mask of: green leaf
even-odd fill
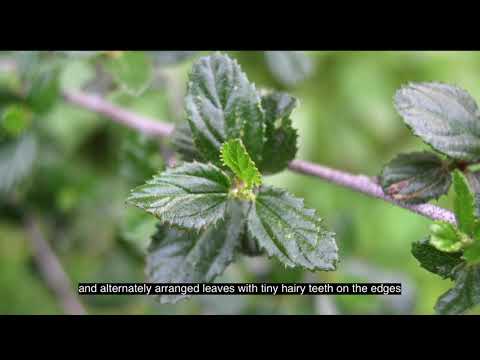
[[[148,281],[165,284],[172,283],[201,283],[214,281],[215,277],[223,273],[225,269],[234,259],[239,247],[243,227],[243,220],[240,203],[231,199],[228,203],[225,220],[218,223],[217,227],[210,227],[200,234],[178,230],[164,226],[159,226],[156,234],[153,238],[147,259],[147,269]],[[163,295],[159,297],[162,302],[175,302],[187,296],[179,295]]]
[[[480,266],[465,266],[457,270],[454,275],[455,279],[455,283],[454,287],[441,296],[438,300],[435,306],[435,309],[438,314],[461,314],[480,303]]]
[[[266,135],[267,140],[263,149],[262,162],[258,165],[261,172],[273,174],[286,168],[289,162],[294,159],[297,152],[297,141],[298,135],[296,129],[292,128],[292,123],[290,116],[293,110],[297,105],[297,99],[284,93],[273,93],[262,97],[262,105],[265,111]]]
[[[451,184],[451,176],[448,168],[448,164],[440,159],[436,154],[429,152],[416,152],[407,154],[401,154],[394,159],[384,167],[380,176],[380,183],[385,193],[397,200],[407,203],[413,204],[424,203],[431,199],[437,199],[442,195],[446,194]]]
[[[454,268],[463,262],[461,258],[461,253],[449,253],[438,250],[430,244],[428,239],[421,241],[412,243],[412,247],[411,251],[414,257],[419,261],[421,266],[427,270],[444,278],[449,278],[453,279],[453,272]]]
[[[111,73],[115,81],[130,95],[137,96],[141,95],[149,86],[153,76],[153,69],[151,59],[144,52],[138,51],[124,51],[120,52],[117,52],[107,61],[106,66],[107,70]]]
[[[264,116],[259,96],[254,85],[249,82],[247,77],[242,71],[237,62],[224,55],[218,54],[201,58],[194,64],[189,79],[187,94],[185,101],[185,107],[196,147],[207,161],[220,165],[219,153],[221,145],[229,139],[242,138],[245,147],[255,163],[259,162],[259,157],[263,148],[265,127]]]
[[[17,140],[0,145],[0,193],[7,193],[11,191],[15,185],[23,179],[30,173],[34,163],[37,148],[35,138],[31,135],[25,135]]]
[[[12,104],[5,109],[2,114],[1,126],[9,136],[16,137],[20,135],[27,129],[31,122],[32,115],[25,106],[17,104]]]
[[[436,222],[430,226],[431,235],[430,239],[430,243],[437,249],[444,252],[457,252],[461,250],[463,246],[462,237],[461,235],[453,225],[449,223],[440,222]]]
[[[265,54],[268,66],[271,72],[279,82],[286,86],[294,86],[306,79],[314,70],[313,64],[310,58],[302,51],[266,51]]]
[[[191,161],[195,160],[203,162],[202,156],[197,150],[193,141],[191,130],[188,122],[184,122],[177,126],[176,125],[174,132],[172,136],[172,143],[175,150],[181,154],[183,160],[187,161]]]
[[[471,190],[467,178],[458,170],[453,171],[453,184],[455,192],[454,206],[454,210],[459,229],[463,232],[470,236],[473,236],[475,228],[476,216],[476,207],[475,196]]]
[[[248,231],[258,242],[261,247],[266,250],[269,256],[275,256],[287,266],[300,266],[312,270],[334,270],[338,259],[337,248],[333,233],[327,231],[321,226],[320,221],[314,210],[304,208],[303,200],[294,197],[285,191],[271,187],[262,187],[248,213]]]
[[[439,83],[411,83],[397,91],[394,99],[396,108],[406,123],[412,130],[414,134],[420,137],[435,149],[455,159],[470,161],[480,160],[480,122],[478,118],[479,112],[475,100],[465,91],[455,86]]]
[[[247,189],[251,189],[256,186],[260,186],[262,182],[261,174],[260,173],[251,159],[245,147],[240,139],[232,139],[223,144],[221,148],[221,158],[224,165],[230,168],[235,175],[244,183]]]
[[[194,162],[184,164],[176,168],[169,169],[155,176],[145,184],[132,190],[131,195],[126,201],[154,215],[164,223],[190,229],[200,229],[213,224],[224,218],[228,194],[231,184],[229,178],[222,170],[211,164],[203,164]]]

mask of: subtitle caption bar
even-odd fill
[[[162,284],[154,283],[78,283],[78,295],[402,295],[402,287],[401,283],[215,283],[211,284],[201,283]]]

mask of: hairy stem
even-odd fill
[[[293,160],[289,165],[289,169],[295,172],[312,176],[323,179],[334,184],[345,187],[372,197],[380,199],[411,211],[431,219],[445,221],[454,224],[456,223],[454,214],[448,210],[431,204],[410,205],[404,204],[393,199],[384,193],[381,187],[372,179],[364,175],[356,175],[341,171],[317,164],[310,163],[302,160]],[[65,92],[64,96],[67,101],[75,105],[85,108],[103,115],[110,118],[115,121],[150,135],[157,136],[170,136],[174,129],[174,125],[160,122],[154,119],[139,115],[122,108],[114,105],[100,97],[79,92]]]

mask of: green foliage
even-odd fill
[[[311,270],[334,270],[338,259],[337,254],[337,248],[334,238],[334,234],[325,230],[320,223],[319,219],[314,210],[304,208],[303,200],[294,197],[283,190],[270,187],[262,187],[259,192],[255,202],[251,205],[248,215],[248,231],[258,242],[261,248],[265,249],[270,256],[274,256],[287,266],[301,266]]]
[[[396,200],[412,204],[423,203],[429,200],[438,198],[447,193],[451,184],[451,176],[449,170],[448,164],[433,153],[429,152],[415,152],[417,153],[403,154],[399,155],[384,167],[380,176],[380,182],[385,193],[391,196]]]
[[[147,271],[151,280],[157,282],[209,282],[222,272],[233,259],[237,251],[249,255],[259,254],[264,250],[271,256],[275,256],[288,267],[298,266],[311,270],[335,270],[338,257],[334,234],[324,228],[314,210],[304,208],[302,200],[294,197],[283,190],[270,187],[262,187],[262,172],[273,173],[284,169],[297,152],[297,134],[291,125],[290,115],[297,101],[287,94],[274,93],[261,97],[235,61],[224,55],[217,54],[202,58],[194,64],[189,80],[185,106],[188,117],[189,128],[181,124],[175,132],[173,143],[185,160],[194,160],[166,170],[133,191],[127,201],[157,217],[161,224],[149,252]],[[162,297],[161,301],[172,302],[183,297]],[[228,169],[228,174],[220,168]]]
[[[421,266],[427,270],[444,278],[454,279],[453,271],[458,265],[462,263],[461,253],[450,253],[439,250],[432,246],[429,240],[427,239],[418,242],[414,242],[412,245],[412,255],[419,261]]]
[[[396,92],[395,99],[395,105],[397,110],[402,116],[405,122],[412,130],[414,134],[420,137],[435,149],[455,159],[469,161],[480,160],[480,128],[478,124],[478,108],[474,99],[465,91],[455,86],[438,83],[412,83]]]
[[[460,314],[480,303],[480,266],[465,265],[454,272],[455,286],[444,294],[439,298],[435,307],[436,312],[440,314]]]
[[[296,144],[297,136],[296,132],[291,126],[290,114],[295,106],[297,100],[285,94],[273,94],[262,98],[254,86],[243,72],[237,62],[224,55],[217,54],[199,59],[194,65],[189,80],[185,106],[193,138],[193,142],[204,160],[221,166],[219,155],[222,144],[231,139],[241,139],[248,153],[258,168],[263,173],[274,173],[283,170],[287,165],[289,160],[293,159],[297,150]]]
[[[211,227],[199,234],[191,232],[160,226],[153,237],[147,258],[147,273],[149,281],[159,283],[198,283],[209,282],[222,273],[225,269],[234,259],[240,245],[240,237],[243,230],[241,212],[241,205],[235,201],[229,200],[227,206],[225,219],[215,227]],[[160,296],[161,302],[175,302],[187,296],[177,295],[175,296]]]
[[[297,152],[297,139],[298,137],[297,130],[292,127],[290,116],[292,112],[297,105],[297,100],[286,93],[272,93],[262,97],[262,105],[265,110],[266,129],[265,133],[267,138],[264,148],[261,165],[260,166],[263,172],[272,174],[281,171],[287,167],[289,162],[294,159]]]
[[[453,174],[453,181],[455,193],[456,195],[454,203],[454,209],[459,229],[466,234],[470,236],[473,236],[475,232],[475,228],[478,227],[478,221],[476,218],[476,210],[475,197],[471,189],[465,176],[459,171],[455,170]]]
[[[231,182],[229,178],[222,170],[211,164],[195,163],[186,163],[176,168],[169,169],[155,176],[144,185],[134,189],[127,201],[136,206],[159,218],[162,223],[189,229],[198,230],[214,224],[220,220],[224,219]]]
[[[259,172],[240,139],[233,139],[224,143],[221,148],[221,157],[223,164],[229,168],[234,173],[241,184],[247,191],[251,191],[255,187],[261,185],[262,181],[260,172]]]
[[[150,84],[153,76],[153,70],[151,60],[144,52],[136,51],[123,51],[119,52],[113,52],[108,55],[110,57],[106,63],[106,67],[113,77],[116,82],[128,93],[134,96],[138,96],[144,92]]]

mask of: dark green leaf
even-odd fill
[[[461,258],[461,253],[447,253],[437,249],[429,243],[428,239],[413,243],[411,251],[414,257],[419,261],[421,266],[427,270],[444,278],[449,278],[453,279],[453,269],[463,262]]]
[[[31,135],[23,135],[20,139],[0,145],[0,194],[10,192],[15,185],[30,173],[36,156],[36,139]]]
[[[240,180],[244,183],[247,189],[251,189],[256,186],[260,186],[262,182],[261,174],[260,173],[251,159],[241,140],[239,139],[232,139],[223,144],[221,148],[221,157],[223,164],[229,168],[237,177]]]
[[[313,64],[310,58],[302,51],[266,51],[265,54],[267,63],[271,72],[275,76],[278,81],[287,86],[293,86],[305,80],[313,71]]]
[[[453,174],[453,184],[455,192],[454,209],[455,214],[459,229],[463,232],[470,236],[473,236],[475,228],[476,214],[476,206],[475,197],[469,186],[467,178],[459,170],[455,170]]]
[[[215,223],[224,217],[228,194],[231,184],[228,176],[215,166],[211,164],[195,163],[186,163],[176,168],[169,169],[155,176],[144,185],[134,189],[127,201],[132,204],[156,216],[161,222],[190,229],[199,229]]]
[[[265,111],[266,127],[266,136],[267,140],[263,149],[262,162],[258,165],[261,171],[267,173],[275,173],[285,169],[290,161],[294,159],[297,152],[297,131],[292,126],[290,115],[297,104],[297,100],[285,93],[273,93],[262,97],[262,105]]]
[[[149,86],[153,76],[153,69],[151,60],[144,52],[138,51],[124,51],[113,54],[106,64],[108,70],[112,75],[116,82],[118,82],[123,89],[132,95],[137,96],[144,92]]]
[[[302,266],[311,270],[334,270],[338,258],[336,245],[333,233],[327,231],[321,226],[320,221],[314,210],[304,208],[303,201],[282,190],[269,187],[262,187],[251,207],[248,216],[248,229],[250,233],[267,252],[271,256],[275,256],[287,266]]]
[[[480,125],[478,108],[474,99],[465,91],[457,87],[440,83],[413,83],[398,90],[395,96],[395,105],[397,110],[414,133],[437,150],[453,158],[468,161],[475,161],[480,159]]]
[[[194,142],[204,159],[220,165],[219,153],[221,145],[230,138],[242,138],[246,147],[254,162],[258,163],[264,141],[264,115],[261,107],[260,98],[253,84],[249,83],[247,78],[236,61],[225,55],[217,54],[199,59],[194,65],[190,75],[185,105],[189,123],[192,131]]]
[[[448,164],[433,153],[429,152],[414,152],[416,153],[401,154],[394,159],[384,167],[380,176],[380,183],[385,193],[391,196],[396,200],[411,204],[424,203],[431,199],[436,199],[447,193],[451,183],[451,176],[448,168]]]
[[[455,277],[455,286],[440,297],[435,306],[436,312],[440,314],[460,314],[480,303],[480,266],[473,265],[469,266],[467,265],[455,271],[454,277]]]
[[[202,233],[198,234],[160,226],[153,239],[147,260],[147,274],[151,282],[166,284],[171,283],[201,283],[213,281],[216,276],[220,275],[233,260],[240,244],[240,239],[243,227],[243,220],[240,203],[231,199],[228,203],[226,219],[222,221],[215,227],[210,227]],[[166,296],[161,296],[161,302],[175,302],[187,296],[178,295]]]
[[[193,141],[191,130],[188,122],[185,122],[175,127],[175,130],[172,137],[172,142],[174,147],[182,156],[183,160],[187,161],[191,161],[196,160],[202,162],[202,158],[201,154],[197,150]]]

